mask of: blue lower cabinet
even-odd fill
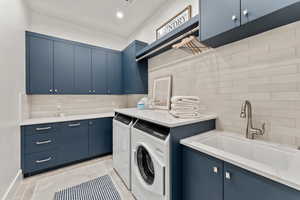
[[[112,118],[105,118],[101,119],[89,120],[89,156],[91,157],[108,154],[112,153]]]
[[[252,173],[240,168],[224,162],[224,200],[241,200],[239,199],[248,200],[300,200],[300,192],[288,187]]]
[[[188,200],[223,200],[223,162],[217,159],[212,158],[200,153],[188,148],[184,147],[182,152],[183,154],[182,158],[183,168],[182,166],[183,174],[182,178],[183,182],[182,186],[183,188],[183,198],[181,199]]]
[[[54,150],[55,151],[48,151],[36,153],[25,155],[24,159],[23,168],[22,167],[23,174],[32,173],[32,172],[36,172],[53,167],[54,167],[59,163],[58,152]]]
[[[183,194],[182,199],[187,200],[300,200],[300,191],[298,191],[289,187],[243,169],[194,150],[187,147],[183,146],[182,161],[182,178],[183,182],[182,193]]]
[[[62,164],[71,162],[83,159],[88,157],[88,150],[89,146],[88,141],[89,143],[88,136],[88,121],[75,121],[73,122],[66,122],[62,124],[60,139],[60,152],[61,159],[60,161]]]
[[[86,120],[38,125],[24,126],[21,127],[21,167],[24,175],[30,175],[41,172],[48,169],[98,156],[104,155],[112,153],[112,118],[99,118],[101,119]]]

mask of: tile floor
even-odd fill
[[[122,200],[135,200],[131,194],[127,189],[121,180],[118,176],[113,169],[112,164],[112,156],[105,156],[107,157],[100,158],[70,166],[48,172],[30,177],[23,180],[16,192],[12,200],[53,200],[55,192],[66,188],[71,187],[107,174],[110,175],[118,191],[121,196]]]

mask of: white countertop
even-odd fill
[[[182,119],[176,118],[169,114],[168,111],[158,110],[149,110],[151,109],[140,110],[136,108],[131,108],[127,109],[115,109],[115,112],[121,113],[125,115],[126,115],[140,119],[154,123],[159,124],[163,126],[169,127],[171,128],[185,125],[192,124],[204,121],[215,119],[217,118],[217,116],[213,114],[204,114],[201,116],[197,118],[191,119]]]
[[[270,179],[298,190],[300,190],[300,151],[296,149],[278,144],[262,141],[246,139],[243,135],[239,134],[219,131],[211,131],[206,133],[200,134],[189,138],[183,139],[180,143],[191,148],[234,165]]]
[[[35,118],[23,120],[20,124],[20,126],[32,125],[49,123],[53,123],[70,121],[83,120],[93,119],[110,117],[114,117],[114,112],[110,112],[106,113],[93,114],[79,115],[73,115],[61,117],[57,117],[41,118]]]

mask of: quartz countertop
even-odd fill
[[[224,161],[249,171],[298,190],[300,190],[300,175],[299,171],[300,167],[300,151],[295,148],[264,141],[246,139],[244,135],[234,133],[219,131],[211,131],[206,133],[201,134],[181,140],[181,144],[193,149]],[[225,140],[221,138],[225,138]]]
[[[204,114],[197,118],[187,119],[181,119],[173,117],[168,111],[160,110],[152,110],[150,109],[140,110],[136,108],[130,108],[126,109],[115,109],[115,113],[116,112],[133,117],[147,121],[161,125],[167,127],[172,128],[185,125],[192,124],[204,121],[212,120],[217,118],[218,117],[214,114]]]
[[[28,119],[21,121],[20,126],[32,125],[49,123],[53,123],[70,121],[83,120],[93,119],[110,117],[114,117],[114,112],[109,112],[105,113],[93,114],[77,115],[73,115],[61,117],[57,117],[41,118],[36,118]]]

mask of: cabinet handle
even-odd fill
[[[231,180],[231,173],[229,172],[225,172],[225,177],[227,180]]]
[[[48,140],[46,141],[39,141],[35,143],[38,145],[40,145],[52,143],[52,140]]]
[[[218,167],[213,167],[213,171],[216,175],[217,174],[219,170]]]
[[[76,127],[82,125],[79,123],[75,124],[71,124],[67,125],[70,127]]]
[[[246,9],[243,11],[243,15],[247,17],[249,14],[248,9]]]
[[[51,129],[53,127],[45,127],[41,128],[36,128],[36,131],[42,131]]]
[[[236,15],[233,15],[232,17],[232,21],[235,21],[233,22],[237,21],[237,19]]]
[[[49,157],[49,158],[42,160],[40,160],[34,161],[39,164],[42,163],[48,162],[53,159],[51,158],[53,157]]]

